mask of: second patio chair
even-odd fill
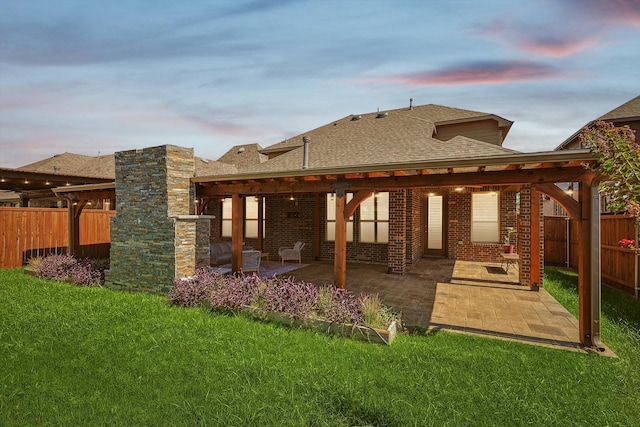
[[[300,265],[301,263],[301,252],[305,245],[306,244],[298,240],[292,248],[288,247],[283,247],[279,248],[278,253],[281,259],[282,265],[284,265],[284,260],[297,260]]]

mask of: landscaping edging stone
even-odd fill
[[[397,322],[393,321],[386,330],[375,328],[368,326],[336,323],[320,319],[312,318],[305,321],[293,318],[286,313],[264,312],[253,307],[244,307],[241,311],[255,318],[293,327],[301,327],[321,333],[332,334],[358,340],[387,345],[392,343],[397,333]]]

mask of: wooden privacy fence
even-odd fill
[[[637,256],[630,250],[618,247],[618,241],[623,238],[637,239],[637,232],[634,219],[630,217],[621,215],[602,215],[600,225],[601,255],[601,275],[603,283],[629,293],[637,295],[636,287],[639,286],[640,274]],[[545,264],[566,266],[576,269],[578,261],[578,223],[565,217],[546,216],[544,222],[544,240]]]
[[[68,244],[68,209],[44,208],[7,208],[1,207],[0,212],[0,268],[14,268],[24,265],[30,257],[42,256],[54,253],[66,253]],[[84,209],[80,217],[80,245],[78,256],[84,258],[108,258],[110,249],[110,218],[115,215],[115,211],[94,210]]]

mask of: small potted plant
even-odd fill
[[[504,238],[504,244],[503,248],[505,253],[513,253],[514,251],[514,245],[510,243],[511,235],[515,233],[516,231],[514,227],[508,227],[507,229],[507,233]]]

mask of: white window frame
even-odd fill
[[[337,196],[332,193],[326,193],[326,207],[325,211],[326,215],[325,230],[325,241],[335,241],[335,225],[336,221],[335,217],[336,209],[335,199]],[[346,242],[354,242],[354,233],[353,216],[351,216],[347,222],[346,227]],[[346,198],[346,203],[349,203],[353,197],[353,193],[347,193]]]
[[[359,227],[360,232],[359,239],[361,243],[388,243],[389,221],[389,192],[376,192],[373,196],[366,199],[360,204]],[[363,239],[363,224],[373,224],[373,240],[367,240]],[[372,208],[373,218],[364,218],[364,212],[363,207],[368,207],[368,205],[373,205]],[[381,225],[386,223],[386,238],[381,235]],[[382,204],[386,202],[386,209],[383,209]],[[386,215],[382,213],[386,211]],[[386,216],[386,219],[382,218]]]
[[[494,191],[492,192],[477,192],[471,193],[471,243],[477,243],[491,244],[500,242],[500,194]]]
[[[222,222],[221,233],[221,237],[231,238],[232,230],[232,198],[224,198],[222,201],[221,218]],[[255,196],[248,196],[244,198],[244,228],[245,238],[258,238],[257,234],[255,235],[247,235],[247,230],[251,230],[251,225],[256,224],[254,228],[257,230],[257,224],[258,218],[249,218],[246,216],[248,211],[247,206],[251,203],[258,204],[259,202],[255,200]],[[263,200],[263,228],[262,226],[263,238],[265,231],[265,210],[264,197]]]

